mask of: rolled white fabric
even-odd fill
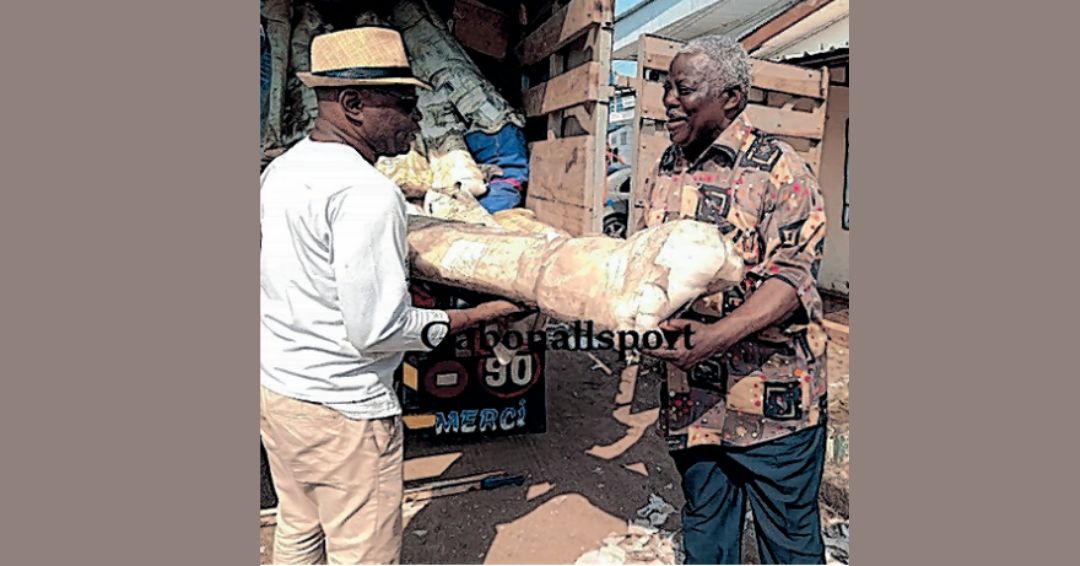
[[[745,266],[733,248],[714,225],[690,220],[680,220],[638,232],[627,240],[598,236],[572,238],[541,233],[511,232],[502,227],[475,225],[414,216],[409,219],[408,241],[412,273],[416,277],[483,292],[538,306],[542,312],[563,320],[593,321],[598,329],[648,331],[698,297],[722,291],[741,282]]]

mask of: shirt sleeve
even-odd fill
[[[826,226],[823,197],[819,185],[800,158],[786,154],[777,166],[788,170],[772,177],[772,185],[767,193],[765,207],[767,216],[762,225],[761,234],[765,247],[763,261],[754,269],[762,280],[777,278],[786,282],[794,288],[806,315],[813,318],[819,303],[817,288],[817,276],[824,249]]]
[[[349,188],[338,195],[328,212],[331,231],[331,260],[337,285],[338,297],[348,339],[361,352],[429,351],[441,342],[449,330],[449,316],[442,310],[413,308],[408,288],[408,270],[406,244],[406,217],[403,203],[391,190],[375,187],[362,189]]]

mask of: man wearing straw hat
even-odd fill
[[[318,95],[318,116],[310,134],[268,165],[261,178],[261,432],[279,502],[273,563],[293,564],[398,563],[401,551],[403,472],[403,433],[400,406],[391,383],[405,350],[428,350],[421,338],[427,326],[434,343],[465,327],[517,312],[519,307],[501,300],[468,309],[445,311],[413,308],[407,288],[406,221],[404,197],[396,185],[372,166],[379,157],[405,153],[418,128],[416,87],[431,88],[413,76],[399,33],[388,28],[364,27],[315,37],[311,47],[311,70],[297,76]]]

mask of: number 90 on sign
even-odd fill
[[[503,398],[513,398],[524,394],[538,381],[539,373],[539,366],[538,361],[533,353],[516,353],[507,365],[500,363],[498,359],[494,357],[482,358],[481,363],[482,384],[491,394]]]

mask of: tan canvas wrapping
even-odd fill
[[[514,208],[497,212],[492,216],[498,224],[507,231],[537,234],[543,235],[549,239],[564,237],[570,237],[569,233],[546,224],[536,219],[535,213],[531,210],[523,208]]]
[[[390,178],[402,191],[408,199],[422,199],[433,184],[433,175],[426,157],[415,147],[407,153],[392,157],[380,157],[376,163],[376,168],[383,174]]]
[[[423,210],[426,215],[440,219],[458,221],[501,229],[499,224],[492,215],[483,208],[472,194],[458,187],[444,188],[432,188],[425,194]]]
[[[481,196],[488,191],[483,173],[469,152],[464,150],[453,150],[445,153],[436,151],[429,152],[428,158],[433,178],[432,186],[441,188],[446,187],[452,187],[459,184],[461,188],[476,196]]]
[[[409,219],[408,243],[413,276],[474,290],[537,306],[545,313],[563,320],[592,320],[600,329],[645,331],[654,328],[687,303],[704,294],[721,291],[741,281],[744,267],[730,244],[720,234],[715,226],[686,219],[639,232],[627,240],[598,236],[573,238],[548,236],[541,233],[510,232],[501,227],[482,226],[414,216]]]

